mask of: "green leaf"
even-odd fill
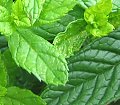
[[[116,28],[118,28],[120,25],[120,10],[117,10],[117,11],[110,13],[109,18],[109,22]]]
[[[27,16],[30,20],[31,24],[34,24],[35,22],[39,17],[42,10],[43,5],[45,1],[46,0],[23,0],[22,3],[23,1],[24,10],[27,15]]]
[[[0,84],[0,98],[3,96],[5,96],[7,92],[7,90],[4,86],[3,88]],[[1,105],[1,102],[0,104]]]
[[[114,26],[108,22],[108,15],[112,10],[112,1],[110,0],[102,0],[99,2],[94,6],[90,7],[91,8],[86,9],[84,16],[85,19],[88,24],[87,29],[88,33],[89,32],[93,35],[99,37],[107,35],[107,33],[111,32],[112,30],[113,32]]]
[[[16,86],[21,88],[25,88],[31,90],[35,93],[38,94],[40,93],[42,89],[40,88],[43,88],[45,85],[38,80],[34,75],[30,74],[26,71],[17,66],[13,59],[12,58],[10,51],[7,49],[2,53],[2,58],[4,61],[4,63],[6,67],[8,76],[8,80],[6,88],[7,87]]]
[[[27,15],[24,10],[24,6],[22,2],[22,0],[17,0],[13,3],[12,8],[12,16],[14,21],[17,26],[22,26],[26,27],[27,26],[31,26],[31,24],[30,20],[27,16]]]
[[[2,56],[0,52],[0,85],[4,87],[6,86],[7,82],[7,75],[5,66],[3,61],[2,60],[1,56]]]
[[[86,9],[94,5],[96,5],[96,3],[97,3],[101,0],[78,0],[78,4],[83,8]]]
[[[120,1],[118,0],[113,0],[113,11],[119,10],[120,8]]]
[[[17,1],[13,4],[12,9],[13,7],[13,11],[12,15],[14,19],[14,21],[16,24],[16,25],[21,27],[22,25],[22,27],[26,26],[24,27],[28,26],[26,27],[33,25],[35,22],[39,17],[42,10],[43,5],[45,0],[15,0]]]
[[[10,13],[11,11],[13,0],[0,0],[0,5],[6,7],[4,8],[8,8],[7,9]]]
[[[49,86],[42,94],[43,99],[45,99],[48,105],[106,105],[113,101],[115,101],[120,98],[120,29],[111,33],[109,36],[101,38],[93,42],[68,60],[68,65],[70,70],[69,73],[69,79],[68,83],[64,86],[59,86],[57,87],[53,86]]]
[[[58,20],[71,10],[72,10],[72,9],[76,4],[77,3],[76,0],[58,0],[60,1],[54,0],[46,0],[44,4],[43,9],[40,15],[40,17],[37,23],[38,24],[39,23],[40,24],[44,24],[53,22]]]
[[[40,81],[41,79],[44,81],[48,84],[57,84],[55,85],[61,84],[65,84],[68,79],[68,69],[67,64],[65,58],[60,55],[57,50],[57,49],[54,48],[54,46],[44,39],[34,34],[30,31],[26,29],[19,29],[11,35],[8,42],[10,50],[12,54],[12,56],[18,65],[22,67],[28,71],[29,73],[33,73]]]
[[[1,6],[0,7],[0,32],[3,34],[8,35],[12,34],[12,30],[13,32],[12,27],[10,23],[10,15],[8,11],[5,7]]]
[[[34,95],[31,91],[23,89],[22,89],[15,87],[9,87],[7,90],[7,94],[5,96],[0,98],[0,102],[2,102],[2,105],[46,105],[46,103],[38,96]]]
[[[59,51],[62,55],[63,56],[68,57],[72,55],[73,55],[74,52],[79,50],[85,40],[87,36],[86,32],[82,31],[85,29],[86,23],[83,19],[78,19],[80,20],[77,20],[69,24],[68,27],[67,27],[65,32],[62,32],[57,35],[54,40],[53,43],[55,46]]]
[[[80,7],[77,5],[72,9],[74,10],[71,10],[68,14],[63,17],[58,21],[50,24],[47,24],[39,26],[33,26],[31,29],[32,32],[46,39],[47,40],[53,40],[56,35],[60,32],[66,31],[65,30],[66,28],[69,23],[78,19],[84,18],[84,10]]]

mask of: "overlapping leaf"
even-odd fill
[[[7,90],[7,94],[3,97],[0,98],[0,103],[1,101],[2,105],[46,105],[46,103],[38,96],[34,95],[31,91],[23,89],[22,89],[15,87],[9,87]]]
[[[115,12],[110,13],[109,17],[109,21],[112,25],[113,24],[114,27],[117,28],[120,26],[120,10],[116,10]]]
[[[43,4],[45,0],[18,0],[13,4],[12,8],[13,10],[12,15],[14,19],[14,23],[15,22],[17,26],[30,26],[34,24],[37,19],[38,19],[40,14],[42,10]]]
[[[98,37],[107,35],[107,33],[112,32],[114,28],[114,26],[108,22],[108,15],[112,10],[112,0],[101,0],[101,1],[97,3],[97,4],[87,9],[86,10],[84,14],[84,18],[88,24],[87,27],[86,26],[88,32],[89,32],[96,37],[96,36]]]
[[[95,41],[86,47],[86,48],[79,52],[68,60],[70,72],[69,73],[69,82],[64,86],[55,87],[53,86],[48,87],[43,93],[42,96],[46,101],[49,105],[107,105],[107,104],[120,98],[120,29],[113,32],[109,35],[110,36],[104,37]]]
[[[10,23],[10,15],[7,9],[4,7],[0,5],[0,31],[2,34],[6,34],[7,35],[12,34],[12,27]]]
[[[84,18],[84,9],[83,9],[77,5],[72,9],[74,10],[71,10],[68,14],[63,17],[58,21],[50,24],[46,24],[41,26],[33,26],[31,29],[32,32],[46,39],[47,40],[53,40],[56,35],[60,32],[66,31],[65,30],[66,28],[69,23],[78,19]]]
[[[66,13],[68,13],[71,9],[72,11],[72,9],[76,4],[76,0],[46,0],[44,4],[43,9],[41,13],[40,17],[38,21],[41,23],[39,24],[44,24],[53,22],[58,20],[62,17],[66,15]]]
[[[26,12],[27,16],[30,20],[31,24],[34,24],[37,19],[38,19],[43,8],[42,8],[45,1],[46,0],[23,0],[23,4],[25,12]]]
[[[62,32],[58,34],[55,38],[53,43],[55,46],[63,56],[68,57],[72,55],[73,55],[74,52],[79,50],[85,40],[87,36],[86,32],[83,30],[85,30],[86,22],[82,19],[78,19],[80,20],[77,20],[69,24],[65,32]]]
[[[8,42],[9,43],[9,47],[13,57],[18,65],[22,67],[28,71],[29,73],[33,73],[39,80],[43,79],[42,80],[49,84],[57,84],[55,85],[61,84],[65,84],[68,79],[68,72],[67,74],[68,69],[66,61],[64,57],[62,57],[54,47],[53,45],[48,42],[44,39],[34,34],[30,31],[26,29],[19,29],[11,35]]]

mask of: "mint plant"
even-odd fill
[[[119,91],[120,83],[120,69],[119,65],[120,59],[120,48],[119,50],[120,42],[120,5],[119,7],[120,1],[118,0],[14,0],[1,0],[0,3],[0,105],[19,105],[17,104],[26,105],[93,105],[106,105],[114,101],[120,100],[120,89]]]

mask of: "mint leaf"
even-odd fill
[[[44,86],[44,85],[45,84],[41,83],[40,82],[33,74],[29,74],[28,72],[17,66],[13,59],[12,58],[10,51],[7,49],[2,53],[2,58],[5,64],[8,77],[7,87],[16,86],[22,88],[28,89],[37,94],[39,94],[41,90],[41,88],[45,87]]]
[[[41,23],[39,24],[44,24],[53,22],[58,20],[71,10],[72,10],[72,9],[76,4],[76,0],[58,0],[60,1],[54,0],[46,0],[44,4],[43,9],[41,13],[40,17],[37,23],[35,24]]]
[[[7,89],[4,87],[0,85],[0,98],[3,96],[5,96],[7,92]]]
[[[77,20],[69,24],[65,32],[62,32],[57,35],[54,40],[53,43],[55,46],[63,56],[68,57],[72,55],[73,55],[74,51],[78,51],[82,45],[85,40],[87,36],[88,35],[84,33],[87,33],[83,31],[85,29],[86,23],[83,19],[78,19],[80,20]]]
[[[11,11],[11,9],[12,5],[13,1],[14,0],[0,0],[0,5],[5,7],[5,9],[6,7],[9,12]]]
[[[0,85],[4,87],[6,86],[7,82],[7,75],[5,66],[3,61],[2,60],[1,56],[2,56],[0,52]]]
[[[111,32],[112,30],[113,32],[114,26],[108,22],[108,15],[112,10],[112,1],[110,0],[102,0],[99,2],[94,6],[90,7],[91,8],[86,9],[84,16],[85,19],[88,24],[87,27],[86,26],[88,32],[89,32],[93,35],[99,37],[107,35],[107,33]],[[106,28],[106,29],[104,28],[105,26]]]
[[[78,0],[78,4],[85,9],[86,9],[94,5],[96,5],[96,3],[97,3],[101,0]]]
[[[68,83],[64,86],[59,86],[57,87],[53,86],[49,86],[42,94],[43,99],[45,99],[48,105],[106,105],[113,101],[115,101],[120,98],[120,88],[119,90],[120,82],[120,34],[120,29],[111,33],[109,36],[101,38],[93,42],[84,49],[79,52],[74,56],[70,58],[69,57],[68,63],[69,61],[68,65],[70,70],[69,75],[69,79]]]
[[[9,35],[12,34],[12,30],[13,32],[12,27],[10,23],[10,15],[8,11],[5,7],[1,6],[0,7],[0,32],[3,34]]]
[[[23,0],[22,3],[23,1],[24,10],[27,15],[27,16],[30,20],[31,24],[34,24],[35,22],[39,17],[42,10],[43,5],[45,1],[46,0]]]
[[[113,24],[114,27],[117,28],[120,26],[120,10],[117,10],[117,11],[110,13],[109,17],[109,21],[112,25]]]
[[[9,87],[7,90],[7,94],[3,97],[0,98],[0,103],[1,101],[2,105],[46,105],[46,103],[38,96],[34,95],[31,91],[23,89],[22,89],[15,87]]]
[[[62,57],[54,47],[54,46],[44,39],[34,34],[30,31],[26,29],[19,29],[11,35],[8,42],[9,46],[11,52],[13,57],[17,64],[25,69],[30,73],[33,73],[40,81],[41,79],[44,81],[48,84],[54,84],[56,85],[61,84],[65,84],[68,79],[68,72],[67,74],[68,69],[66,61],[64,57]]]
[[[46,39],[47,40],[53,40],[56,35],[60,32],[66,31],[65,30],[66,28],[69,23],[76,20],[84,17],[84,9],[83,9],[77,5],[72,9],[74,10],[71,10],[68,14],[63,17],[58,21],[50,24],[47,24],[39,26],[33,26],[31,29],[32,32]]]
[[[118,0],[113,0],[113,12],[120,9],[120,1]]]
[[[17,0],[13,3],[12,8],[12,14],[13,20],[17,26],[23,26],[24,27],[31,26],[31,24],[30,20],[27,16],[27,15],[24,10],[24,4],[23,6],[22,0]]]

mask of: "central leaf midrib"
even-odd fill
[[[59,78],[58,78],[59,77],[55,75],[54,70],[52,71],[53,68],[50,68],[50,67],[45,61],[42,56],[38,54],[37,51],[36,51],[29,42],[30,41],[27,41],[25,37],[24,38],[24,34],[23,36],[21,32],[21,36],[20,34],[18,34],[20,38],[22,35],[22,37],[28,44],[29,45],[32,47],[29,48],[31,48],[35,51],[37,55],[39,55],[39,56],[42,60],[44,63],[49,69],[53,74],[55,77],[56,79],[57,77],[57,80],[61,82],[62,83],[64,82]],[[40,52],[41,53],[45,54],[46,53]],[[66,71],[62,71],[60,72],[64,72]],[[20,33],[19,30],[18,32]],[[55,57],[54,55],[53,57]],[[58,56],[58,58],[59,58],[59,57]],[[60,60],[61,62],[61,59]],[[63,64],[63,61],[62,62]],[[64,63],[64,65],[65,65],[65,64]],[[37,69],[37,68],[36,67],[36,69]]]

